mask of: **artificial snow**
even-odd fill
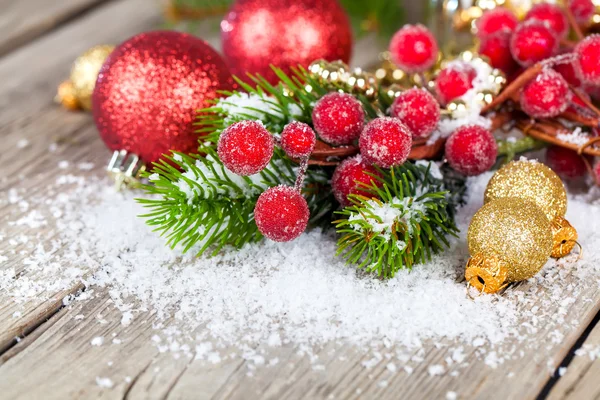
[[[317,370],[325,364],[311,350],[330,343],[347,345],[367,355],[362,363],[365,368],[373,368],[382,363],[389,373],[412,373],[417,364],[425,361],[425,346],[433,345],[447,353],[427,369],[430,375],[458,375],[456,368],[466,365],[474,347],[476,357],[491,368],[498,367],[508,360],[524,356],[523,349],[529,346],[540,351],[536,334],[547,333],[550,342],[563,340],[558,329],[576,323],[569,314],[569,306],[582,291],[598,290],[600,266],[600,226],[588,222],[600,220],[600,205],[597,188],[588,194],[570,195],[567,218],[579,231],[584,257],[577,262],[577,253],[559,261],[549,260],[543,271],[531,280],[528,286],[508,289],[503,295],[482,295],[472,299],[467,294],[463,276],[468,253],[465,237],[469,221],[482,204],[483,192],[492,172],[469,180],[467,204],[459,210],[456,223],[461,230],[460,238],[451,240],[451,248],[424,265],[416,265],[412,271],[402,270],[392,279],[383,281],[355,270],[335,256],[336,238],[333,233],[314,230],[289,243],[262,242],[246,246],[240,250],[225,249],[214,257],[195,257],[193,250],[185,255],[164,245],[164,241],[137,216],[146,212],[134,199],[145,194],[132,191],[117,194],[108,180],[72,175],[62,175],[37,197],[27,199],[36,218],[27,217],[32,211],[17,212],[12,223],[25,233],[9,239],[30,249],[21,262],[28,274],[18,274],[14,267],[0,270],[0,292],[11,297],[17,303],[48,297],[81,281],[88,289],[70,299],[70,307],[79,300],[105,292],[121,313],[121,324],[127,325],[143,313],[150,312],[156,330],[148,344],[166,352],[216,364],[233,357],[241,357],[254,367],[268,368],[279,363],[258,347],[293,346],[298,354],[308,357]],[[1,202],[7,202],[17,209],[24,193],[10,189]],[[47,243],[36,232],[36,226],[49,226],[56,230],[55,238]],[[90,344],[99,347],[109,341],[98,335]],[[580,353],[595,357],[600,353],[595,349],[581,349]],[[73,319],[82,324],[84,316],[78,313]],[[24,218],[35,223],[16,224]],[[112,346],[122,342],[113,335]]]

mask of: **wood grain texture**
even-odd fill
[[[0,0],[0,56],[5,54],[21,46],[51,30],[62,23],[108,0],[61,0],[57,1],[37,0]]]

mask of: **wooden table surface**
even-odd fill
[[[469,365],[459,376],[429,376],[426,365],[439,362],[444,353],[432,346],[426,347],[425,362],[411,374],[397,373],[390,378],[387,386],[377,385],[375,377],[385,373],[385,362],[367,371],[361,364],[365,355],[348,349],[321,349],[320,356],[327,369],[315,372],[308,361],[295,357],[294,349],[284,346],[276,351],[282,368],[257,370],[253,377],[247,377],[243,359],[232,359],[216,365],[161,353],[151,343],[152,315],[140,316],[129,326],[119,324],[121,316],[104,293],[64,306],[63,299],[70,294],[78,296],[84,285],[77,284],[65,291],[39,294],[38,299],[17,305],[0,290],[0,399],[63,399],[96,398],[162,399],[257,398],[286,399],[306,398],[445,399],[450,391],[457,393],[459,398],[502,399],[546,397],[553,398],[600,398],[600,361],[587,356],[573,356],[577,348],[597,349],[600,344],[600,326],[596,317],[600,307],[600,293],[596,289],[575,293],[576,301],[568,307],[568,314],[578,322],[578,328],[564,326],[564,341],[550,344],[543,329],[536,333],[550,358],[538,356],[538,347],[523,348],[523,355],[495,369],[487,367],[475,354],[475,349],[464,349]],[[31,227],[7,224],[25,213],[6,200],[9,189],[16,187],[27,190],[27,196],[40,195],[45,182],[59,174],[58,161],[67,160],[73,164],[84,161],[103,165],[109,156],[88,114],[68,112],[53,103],[56,87],[67,75],[71,64],[78,54],[98,43],[117,43],[136,33],[157,27],[161,23],[158,1],[136,0],[72,0],[54,1],[32,0],[0,0],[0,220],[0,226],[4,234],[0,249],[9,259],[0,263],[1,270],[15,268],[18,280],[28,277],[28,268],[22,261],[34,250],[21,244],[16,246],[7,239],[25,232],[31,233]],[[378,49],[367,42],[357,44],[358,65],[371,63]],[[115,332],[124,344],[120,346],[89,347],[90,340],[97,336],[107,336]],[[131,379],[116,382],[112,388],[99,387],[95,380],[97,376],[123,376]],[[77,314],[96,315],[100,313],[108,323],[104,324],[74,320]],[[48,244],[55,233],[42,227],[38,232],[41,244]],[[25,138],[31,145],[19,150],[16,144]],[[566,372],[560,378],[555,370],[568,364]],[[47,152],[50,143],[59,143],[56,152]],[[208,34],[211,44],[219,44],[215,34]],[[103,171],[90,171],[89,175],[101,175]],[[513,371],[513,378],[507,377],[507,371]]]

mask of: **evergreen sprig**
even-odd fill
[[[361,184],[364,195],[349,195],[352,205],[336,213],[344,217],[334,222],[339,236],[337,254],[342,256],[350,263],[385,278],[393,277],[399,269],[410,268],[417,263],[422,263],[449,246],[447,235],[455,236],[458,231],[453,216],[458,197],[452,196],[444,187],[442,180],[433,177],[430,170],[431,164],[427,166],[406,163],[388,170],[379,170],[380,176],[373,174],[370,184]]]

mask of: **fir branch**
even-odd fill
[[[334,222],[339,235],[337,254],[343,256],[348,263],[357,264],[357,268],[363,268],[384,278],[393,277],[398,270],[404,268],[412,268],[414,264],[428,261],[431,257],[449,246],[447,235],[455,236],[458,231],[453,218],[456,199],[444,188],[442,180],[433,177],[430,170],[431,164],[426,166],[407,163],[399,167],[379,171],[383,177],[374,175],[370,184],[363,184],[363,191],[369,195],[353,195],[349,197],[353,205],[335,213],[345,217]]]

